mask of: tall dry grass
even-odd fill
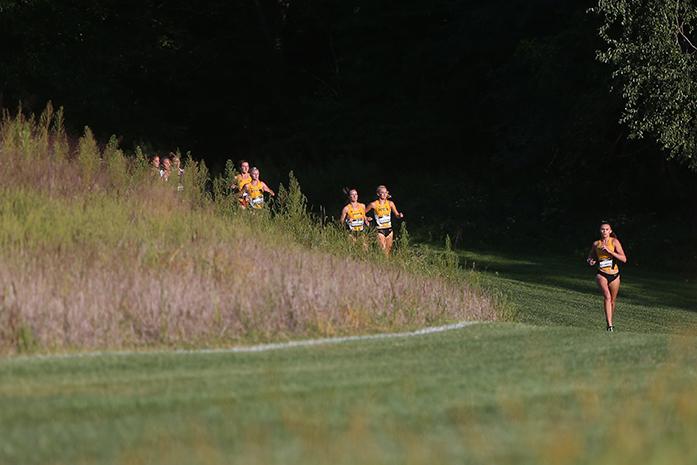
[[[157,345],[195,346],[306,335],[331,335],[409,327],[456,319],[486,319],[492,317],[486,298],[464,287],[455,287],[445,280],[408,275],[398,270],[386,270],[373,264],[294,247],[288,249],[270,248],[248,238],[241,238],[233,247],[227,242],[189,249],[162,266],[151,266],[138,250],[120,257],[108,256],[97,260],[93,255],[53,254],[38,257],[23,253],[0,259],[0,281],[3,286],[0,340],[7,349],[59,349],[148,346]]]
[[[282,187],[272,212],[255,213],[237,210],[235,197],[225,189],[234,173],[230,166],[224,175],[210,181],[205,165],[187,157],[183,192],[177,192],[177,182],[165,183],[152,173],[142,149],[129,156],[119,149],[115,137],[101,148],[88,128],[78,142],[70,144],[62,126],[63,114],[49,107],[39,118],[3,114],[0,135],[0,352],[71,350],[136,347],[218,345],[270,339],[396,329],[454,320],[496,318],[496,304],[468,280],[468,273],[459,270],[451,252],[440,254],[408,248],[406,230],[396,256],[386,261],[376,249],[354,245],[338,227],[308,213],[304,196],[292,174],[288,188]]]

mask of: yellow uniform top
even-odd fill
[[[263,187],[263,182],[258,180],[256,184],[250,181],[247,188],[249,193],[249,203],[252,208],[259,209],[263,208],[264,204]]]
[[[365,215],[365,206],[359,203],[355,209],[350,202],[347,206],[347,217],[346,221],[350,231],[364,231]]]
[[[598,259],[598,269],[602,272],[608,274],[617,274],[619,271],[618,265],[616,264],[613,256],[606,252],[602,250],[604,241],[600,240],[595,243],[596,248],[596,252]],[[608,238],[606,245],[607,249],[613,252],[615,251],[615,246],[613,238]]]
[[[252,181],[251,175],[247,173],[248,174],[240,174],[236,175],[235,179],[237,183],[238,188],[240,192],[244,192],[244,186]]]
[[[388,229],[392,227],[391,222],[391,206],[389,201],[386,201],[383,203],[379,200],[373,202],[375,214],[376,225],[377,229]]]

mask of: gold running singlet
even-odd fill
[[[249,173],[245,174],[239,174],[235,176],[235,180],[237,184],[238,191],[240,196],[239,201],[242,206],[245,207],[247,206],[247,194],[244,190],[244,186],[252,181],[251,175]]]
[[[378,230],[383,229],[392,229],[391,220],[391,209],[390,202],[386,201],[382,205],[378,199],[374,204],[376,226]]]
[[[259,180],[256,187],[253,182],[248,182],[249,198],[249,203],[253,209],[262,209],[264,206],[263,183]]]
[[[618,265],[614,262],[614,257],[608,253],[607,253],[602,250],[603,246],[603,241],[601,240],[596,242],[596,252],[598,259],[598,269],[602,272],[611,275],[617,274],[619,271]],[[614,240],[612,238],[608,238],[606,246],[608,249],[614,252],[615,250]]]
[[[241,192],[244,192],[244,186],[252,181],[251,175],[247,173],[246,175],[241,174],[237,174],[235,178],[238,186],[238,190]]]
[[[364,226],[365,209],[361,204],[355,210],[350,203],[347,206],[347,219],[346,221],[350,231],[364,231]]]

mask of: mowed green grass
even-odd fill
[[[603,330],[605,326],[602,298],[594,278],[594,270],[586,265],[583,256],[553,257],[513,257],[492,253],[466,251],[461,253],[462,266],[482,271],[482,282],[496,293],[502,293],[512,305],[516,321],[540,325],[566,325],[582,328]],[[694,334],[697,329],[697,275],[680,275],[656,268],[646,269],[635,267],[630,264],[622,268],[621,283],[614,323],[619,331],[644,332],[686,332]]]
[[[621,331],[607,335],[591,274],[562,260],[548,259],[543,263],[468,253],[465,258],[488,270],[482,283],[504,293],[522,323],[488,323],[435,335],[246,354],[197,354],[169,353],[48,359],[18,357],[0,361],[0,464],[257,464],[490,463],[697,464],[697,318],[691,281],[663,280],[626,271],[616,324]]]

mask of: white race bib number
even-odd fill
[[[353,229],[363,228],[364,223],[363,219],[354,219],[356,220],[352,220],[349,222],[349,226]]]
[[[379,228],[380,227],[387,228],[391,227],[391,216],[389,215],[385,215],[387,216],[376,217],[376,222]]]
[[[599,261],[599,267],[602,268],[612,268],[613,266],[613,260],[611,259],[606,259]]]
[[[264,201],[264,200],[263,196],[259,196],[261,197],[258,197],[251,199],[251,205],[255,207],[259,208],[263,205]]]

